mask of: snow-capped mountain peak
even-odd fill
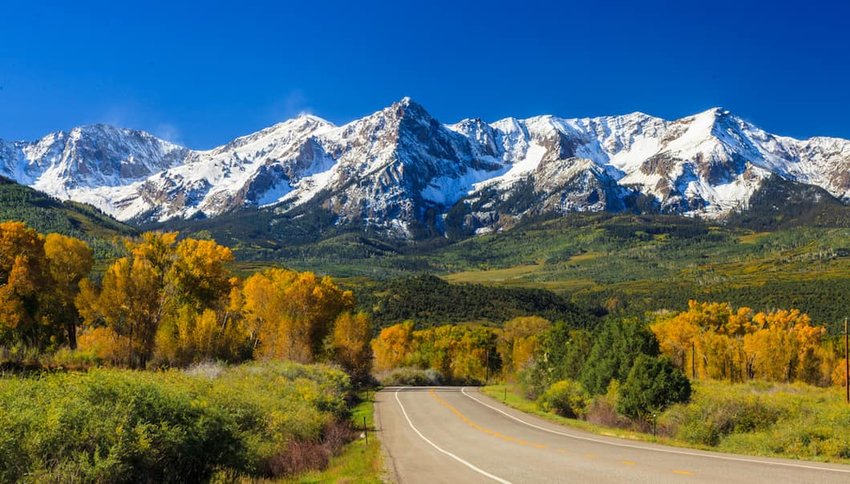
[[[147,132],[115,127],[104,124],[93,124],[50,134],[32,143],[17,142],[15,152],[0,159],[0,169],[3,175],[53,195],[69,199],[71,193],[78,189],[89,189],[107,186],[114,187],[141,180],[182,163],[190,150],[159,139]]]
[[[850,141],[823,137],[801,140],[770,134],[719,106],[672,122],[639,112],[624,115],[569,119],[546,115],[523,119],[507,118],[490,123],[472,117],[447,126],[436,120],[424,107],[407,97],[363,118],[338,126],[312,114],[303,114],[209,150],[195,151],[158,139],[148,133],[104,125],[91,125],[53,133],[33,142],[0,142],[0,174],[56,196],[90,203],[123,220],[166,220],[176,217],[214,216],[237,208],[273,206],[284,212],[312,205],[335,214],[338,222],[382,227],[407,236],[418,226],[443,231],[447,215],[465,214],[462,223],[471,230],[486,232],[533,213],[624,209],[637,194],[654,199],[660,211],[715,217],[746,208],[749,200],[766,179],[774,176],[823,188],[843,201],[850,197]]]

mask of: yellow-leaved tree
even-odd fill
[[[540,335],[551,327],[551,323],[542,317],[530,316],[528,317],[517,317],[507,322],[503,328],[497,345],[497,349],[502,361],[502,370],[507,375],[515,375],[525,367],[533,358],[538,346]]]
[[[825,358],[831,360],[821,341],[827,330],[822,326],[813,326],[808,316],[796,309],[754,313],[747,307],[734,309],[727,303],[701,303],[690,300],[688,310],[673,316],[663,315],[650,326],[658,340],[661,350],[689,375],[694,367],[701,377],[739,381],[756,378],[774,381],[803,381],[815,384],[828,384],[829,376]]]
[[[374,355],[374,362],[376,370],[383,371],[393,369],[404,365],[413,348],[413,322],[407,321],[383,329],[371,344]]]
[[[43,349],[63,333],[61,326],[54,323],[51,317],[50,304],[53,293],[52,281],[47,269],[44,247],[44,238],[21,222],[2,222],[0,226],[0,339],[9,342],[17,342],[32,348]]]
[[[154,347],[154,339],[165,309],[164,281],[156,267],[147,259],[135,256],[119,258],[106,271],[99,289],[87,279],[80,283],[80,293],[77,297],[77,306],[86,324],[93,329],[103,325],[113,333],[119,353],[115,358],[134,368],[144,368],[151,357]]]
[[[352,310],[354,306],[353,292],[338,288],[329,277],[320,278],[310,272],[300,272],[275,268],[254,274],[245,281],[243,288],[243,311],[248,335],[256,356],[278,358],[301,362],[311,362],[321,354],[326,339],[332,331],[334,321],[343,312]]]
[[[817,383],[821,380],[818,348],[827,329],[820,326],[812,326],[809,316],[796,309],[792,310],[780,310],[767,313],[758,313],[753,318],[755,329],[745,337],[745,349],[753,367],[753,374],[761,378],[773,381],[791,381],[797,379],[811,383]]]
[[[368,314],[361,312],[356,313],[344,312],[335,320],[330,346],[330,350],[334,360],[347,371],[355,382],[365,382],[368,378],[371,370],[372,352],[370,344],[372,333],[372,323]]]
[[[86,325],[92,328],[104,326],[114,334],[110,336],[118,342],[113,346],[120,352],[115,358],[134,368],[145,368],[153,353],[156,334],[171,302],[170,296],[173,292],[168,286],[168,274],[175,258],[176,233],[149,232],[144,234],[141,239],[124,241],[129,256],[117,259],[107,269],[99,287],[87,279],[80,282],[80,292],[77,296],[76,305]],[[108,332],[101,329],[104,340]]]
[[[82,321],[75,305],[75,300],[80,290],[80,283],[91,271],[94,261],[92,251],[88,244],[81,240],[52,232],[45,237],[44,248],[48,271],[54,283],[53,292],[52,316],[55,322],[63,326],[65,331],[68,344],[72,350],[77,348],[77,328]]]
[[[210,240],[198,240],[189,238],[181,241],[176,245],[173,263],[168,270],[166,278],[166,289],[171,300],[167,305],[167,310],[156,336],[156,360],[175,365],[186,365],[190,363],[213,360],[240,361],[250,357],[247,334],[239,305],[233,305],[233,293],[238,290],[238,279],[232,276],[228,264],[234,259],[231,250]]]
[[[127,256],[117,259],[107,269],[99,286],[86,279],[81,282],[76,304],[91,333],[80,339],[101,349],[108,348],[114,353],[110,358],[143,369],[156,353],[158,363],[183,365],[193,362],[213,359],[238,360],[246,357],[247,335],[240,315],[241,307],[233,307],[232,294],[239,282],[231,276],[227,265],[233,258],[230,250],[212,241],[187,239],[178,242],[178,234],[171,232],[147,232],[138,239],[125,241]]]

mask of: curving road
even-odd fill
[[[850,466],[845,466],[697,451],[601,436],[557,425],[509,408],[470,387],[386,388],[376,395],[376,422],[387,457],[387,464],[400,483],[533,483],[550,482],[675,483],[720,482],[724,484],[741,483],[850,483]]]

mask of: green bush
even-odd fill
[[[728,435],[766,429],[774,424],[782,413],[782,409],[757,396],[751,395],[743,397],[721,394],[700,399],[699,404],[674,407],[664,416],[665,425],[676,428],[676,437],[688,442],[712,446],[718,445],[722,439]]]
[[[621,387],[617,404],[617,410],[624,415],[633,418],[645,419],[654,413],[658,413],[673,404],[688,401],[691,395],[691,388],[689,379],[665,357],[655,357],[640,355],[636,359],[628,377]]]
[[[277,459],[292,441],[321,441],[323,431],[346,412],[345,400],[349,387],[347,376],[338,370],[322,366],[306,366],[289,363],[265,363],[229,368],[214,372],[137,372],[122,370],[96,370],[86,373],[59,373],[23,378],[0,378],[0,424],[4,430],[0,439],[0,481],[167,482],[171,481],[192,482],[209,480],[215,472],[229,472],[237,475],[260,476],[269,473],[269,460]]]
[[[572,418],[584,417],[590,397],[587,392],[580,383],[569,380],[561,380],[550,386],[541,396],[537,402],[545,411],[552,411],[562,416]]]

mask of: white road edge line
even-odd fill
[[[427,438],[414,426],[398,396],[399,391],[398,388],[395,392],[395,398],[408,424],[415,433],[426,442],[440,452],[452,458],[476,472],[485,476],[502,484],[512,484],[511,482],[489,473],[483,470],[471,463],[461,458],[454,454],[443,449]]]
[[[466,387],[462,387],[461,391],[464,395],[480,404],[498,412],[516,421],[528,426],[550,433],[578,440],[588,441],[605,445],[649,451],[714,459],[758,464],[799,468],[813,470],[850,474],[850,470],[782,462],[775,462],[753,459],[742,458],[720,455],[716,455],[660,448],[636,445],[609,441],[560,432],[528,422],[505,412],[472,396],[466,392]]]

